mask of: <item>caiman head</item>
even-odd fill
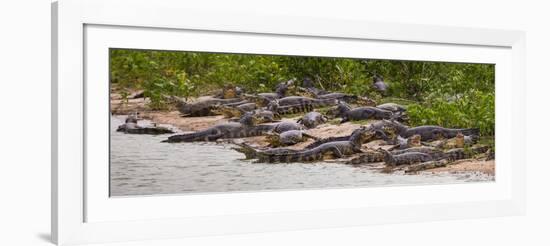
[[[274,112],[274,113],[277,112],[278,108],[279,108],[279,104],[278,100],[274,100],[270,102],[269,102],[267,106],[267,110]]]
[[[390,120],[402,122],[406,122],[410,119],[409,118],[406,114],[407,113],[401,112],[396,112],[394,113],[393,113],[388,117]]]
[[[351,106],[350,106],[346,103],[343,101],[338,101],[338,103],[336,107],[332,110],[332,115],[335,117],[340,117],[344,115],[347,112],[351,110]]]
[[[281,144],[280,140],[280,135],[274,132],[270,132],[266,134],[266,138],[265,138],[268,143],[269,143],[271,147],[277,147]]]
[[[388,150],[382,148],[378,148],[380,149],[376,150],[384,155],[384,159],[383,157],[385,164],[389,167],[395,167],[395,160],[393,156]],[[388,171],[390,170],[385,170]]]
[[[254,103],[259,107],[264,107],[268,105],[270,101],[266,98],[261,96],[248,94],[243,94],[243,95],[239,97],[242,99],[247,100]]]
[[[413,135],[407,139],[407,143],[408,147],[421,147],[421,135],[417,134]]]
[[[465,139],[464,135],[460,132],[458,132],[455,138],[456,140],[456,147],[459,148],[463,148],[465,145]]]
[[[192,105],[191,104],[186,102],[182,99],[176,97],[172,97],[172,100],[174,100],[177,110],[183,115],[181,116],[186,116],[190,114],[191,114],[191,109]]]
[[[279,83],[275,89],[275,91],[279,96],[284,97],[289,90],[294,90],[295,86],[295,79],[294,79],[287,80],[289,81]]]
[[[224,117],[229,118],[236,117],[240,117],[241,115],[241,110],[240,112],[237,108],[225,106],[223,105],[214,105],[211,110],[213,113],[218,114],[224,115]]]
[[[281,119],[280,115],[276,113],[266,110],[256,110],[251,112],[257,116],[260,120],[259,124],[260,123],[264,123],[275,122]]]
[[[232,84],[228,84],[223,88],[222,93],[222,98],[225,99],[230,99],[235,98],[238,96],[237,87]]]
[[[256,115],[252,112],[247,112],[240,118],[239,122],[244,125],[249,126],[254,126],[260,123],[261,122],[261,118]]]
[[[350,137],[349,141],[353,143],[355,146],[359,147],[363,144],[374,138],[376,134],[376,132],[369,128],[364,126],[362,126],[358,129],[354,130],[354,131]]]
[[[402,133],[408,129],[408,126],[405,125],[401,123],[394,119],[390,119],[392,120],[383,120],[385,126],[390,126],[396,129],[397,134]]]

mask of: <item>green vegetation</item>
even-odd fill
[[[272,91],[276,84],[295,77],[300,81],[305,77],[311,78],[317,87],[331,91],[338,91],[371,97],[379,102],[392,102],[407,105],[411,125],[433,124],[448,127],[478,127],[484,136],[494,135],[494,101],[495,97],[494,74],[494,65],[453,63],[336,58],[233,54],[163,51],[110,49],[110,78],[113,88],[125,98],[131,91],[144,90],[146,96],[151,99],[151,107],[155,109],[166,109],[165,95],[173,95],[187,98],[207,94],[228,84],[239,85],[250,93]],[[371,85],[373,74],[381,75],[389,86],[388,92],[384,95],[378,94]]]

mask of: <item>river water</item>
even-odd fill
[[[440,173],[434,174],[410,175],[381,173],[372,169],[335,163],[322,163],[304,164],[300,163],[284,164],[261,164],[242,159],[244,155],[232,150],[230,145],[226,144],[206,143],[160,143],[170,135],[135,135],[116,132],[116,128],[124,122],[125,117],[119,116],[111,116],[110,189],[111,196],[200,193],[216,192],[309,189],[362,187],[392,185],[433,184],[455,183],[485,181],[493,181],[493,176],[482,175]]]

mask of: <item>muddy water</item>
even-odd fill
[[[241,160],[244,155],[232,150],[228,144],[202,143],[160,143],[170,135],[153,136],[149,135],[133,135],[116,132],[117,126],[123,123],[124,117],[114,116],[111,120],[111,140],[110,187],[112,196],[167,194],[245,191],[278,190],[282,189],[293,190],[299,189],[361,187],[392,185],[430,184],[455,183],[493,180],[492,176],[481,175],[441,173],[425,175],[412,175],[386,174],[364,167],[356,167],[343,164],[327,163],[302,164],[298,163],[288,164],[259,164]]]

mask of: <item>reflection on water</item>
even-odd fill
[[[241,160],[245,156],[233,150],[226,144],[204,143],[160,143],[170,135],[153,136],[149,135],[135,135],[116,132],[117,126],[123,123],[125,117],[111,116],[110,188],[112,196],[132,195],[174,194],[196,192],[258,191],[262,190],[361,187],[388,185],[427,184],[456,183],[463,182],[493,180],[488,176],[474,176],[463,174],[401,175],[380,173],[369,169],[341,164],[331,163],[302,164],[298,163],[288,164],[259,164]]]

